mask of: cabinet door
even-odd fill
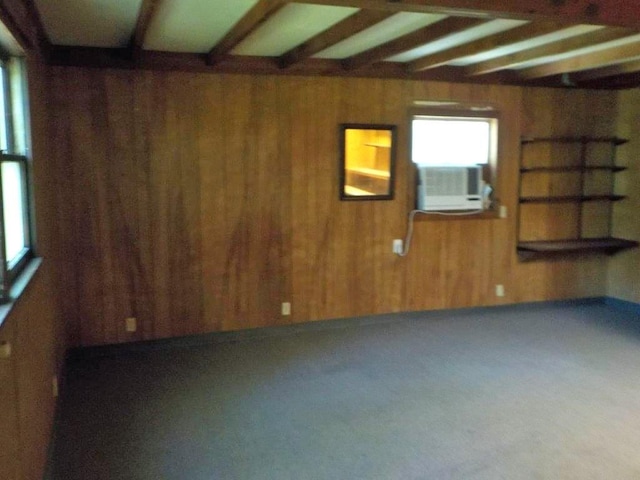
[[[8,353],[7,345],[10,347],[15,344],[14,327],[9,320],[0,329],[0,477],[7,480],[18,480],[18,441],[18,431],[17,420],[18,416],[17,405],[16,376],[14,355]]]

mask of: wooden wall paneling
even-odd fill
[[[355,272],[346,240],[346,232],[354,226],[345,221],[344,208],[355,207],[338,199],[338,161],[339,157],[338,124],[350,122],[344,108],[343,83],[324,80],[318,82],[308,78],[302,86],[301,95],[296,99],[299,103],[292,121],[299,119],[308,125],[301,132],[304,143],[304,161],[300,164],[294,156],[294,168],[303,167],[302,185],[295,184],[296,188],[303,186],[296,194],[293,201],[294,215],[299,221],[294,223],[293,238],[297,246],[298,254],[294,256],[294,291],[303,288],[304,294],[298,294],[307,309],[308,318],[314,319],[349,316],[351,310],[347,295]],[[300,220],[304,227],[299,231]],[[297,278],[303,283],[298,285]]]
[[[37,212],[38,253],[45,256],[44,262],[6,319],[0,331],[0,340],[10,340],[13,352],[9,359],[0,359],[0,374],[2,378],[0,393],[0,426],[0,467],[2,478],[28,480],[42,478],[53,419],[54,401],[52,394],[52,378],[59,370],[67,343],[66,320],[72,318],[69,314],[75,307],[69,273],[76,275],[71,267],[73,256],[65,257],[68,251],[63,238],[70,233],[68,217],[61,217],[60,208],[67,212],[65,203],[69,198],[67,178],[68,171],[59,160],[69,156],[58,156],[58,138],[51,138],[49,116],[56,110],[48,108],[50,96],[49,70],[30,57],[28,62],[33,164],[33,181],[35,185],[35,204]]]
[[[146,186],[138,192],[140,228],[141,235],[145,235],[140,244],[140,253],[147,271],[145,275],[149,290],[143,293],[146,303],[151,309],[142,319],[143,330],[152,332],[154,338],[170,337],[173,331],[172,308],[177,296],[172,287],[174,279],[170,275],[170,256],[172,247],[169,243],[171,224],[171,211],[175,208],[172,193],[177,191],[176,179],[179,178],[179,169],[173,168],[172,161],[175,157],[176,140],[175,124],[170,129],[166,126],[168,87],[166,76],[151,72],[137,72],[135,103],[135,140],[142,185]]]
[[[498,149],[500,171],[494,200],[500,205],[506,207],[506,218],[494,221],[494,236],[493,251],[497,257],[493,277],[489,286],[488,297],[499,303],[509,303],[514,302],[518,291],[516,270],[518,262],[515,249],[517,241],[518,183],[520,148],[520,139],[523,129],[522,107],[523,103],[522,89],[516,88],[500,89],[493,86],[488,88],[492,99],[499,105],[501,117],[499,126],[500,130]],[[505,297],[499,298],[495,296],[495,287],[498,283],[505,286]]]
[[[225,86],[225,98],[230,100],[225,101],[224,118],[225,159],[227,174],[225,218],[226,246],[222,260],[225,264],[224,276],[221,280],[226,284],[226,296],[225,329],[249,328],[276,323],[280,316],[280,304],[285,293],[281,256],[286,248],[281,232],[283,231],[281,215],[283,202],[289,202],[287,178],[280,178],[278,172],[286,172],[287,159],[282,156],[279,147],[279,121],[276,103],[277,95],[275,81],[239,76],[231,79]]]
[[[295,280],[292,285],[292,312],[295,319],[313,318],[317,313],[316,297],[314,287],[321,282],[311,276],[322,273],[315,269],[315,252],[312,247],[319,244],[329,247],[316,217],[317,213],[309,205],[311,197],[311,169],[316,159],[309,157],[315,146],[315,137],[308,138],[307,132],[315,129],[316,110],[309,89],[310,80],[303,77],[293,77],[285,86],[288,108],[288,128],[290,132],[291,177],[291,275]],[[317,228],[316,243],[310,242],[312,228]]]
[[[0,358],[0,426],[0,464],[3,477],[7,480],[19,480],[19,447],[18,410],[17,378],[15,352],[7,358]],[[15,351],[16,339],[14,322],[5,322],[0,329],[0,340],[1,344],[8,343]]]
[[[132,111],[133,95],[130,77],[123,72],[97,73],[93,71],[80,71],[73,83],[62,90],[70,108],[67,112],[70,132],[73,138],[73,173],[75,185],[76,230],[78,237],[78,285],[81,308],[78,313],[82,323],[83,343],[108,343],[136,339],[137,335],[125,334],[124,329],[124,318],[136,315],[135,285],[139,280],[140,261],[137,250],[137,231],[138,219],[136,203],[137,181],[131,170],[134,163]],[[73,91],[73,99],[68,101],[69,88]]]
[[[425,305],[432,305],[432,308],[441,309],[446,305],[446,278],[449,273],[445,255],[446,249],[446,233],[449,226],[446,222],[430,222],[426,216],[418,215],[414,224],[414,234],[409,255],[404,258],[405,263],[407,302],[412,310],[423,310]],[[452,99],[450,85],[442,83],[425,83],[411,82],[408,91],[408,102],[431,100],[441,100]],[[415,195],[416,183],[415,170],[412,165],[408,180],[408,188],[411,192],[409,209],[415,208]]]
[[[555,92],[530,88],[524,88],[523,93],[522,113],[523,123],[522,134],[527,137],[537,137],[559,135],[560,133],[555,131],[554,120],[558,100],[554,96]],[[520,240],[527,239],[532,236],[536,238],[554,238],[553,229],[567,225],[566,217],[562,217],[564,205],[539,205],[520,205]],[[518,259],[514,257],[514,269],[516,280],[515,284],[517,289],[515,297],[516,301],[529,301],[547,296],[547,286],[554,273],[553,266],[548,262],[542,262],[520,263]],[[548,145],[534,147],[533,160],[544,165],[550,163],[553,156],[553,145]],[[542,188],[546,188],[546,180],[539,178]],[[530,152],[525,150],[525,160]]]
[[[247,288],[243,282],[243,260],[247,258],[249,229],[252,220],[251,213],[246,205],[249,194],[247,184],[252,180],[243,173],[251,171],[248,167],[254,159],[253,142],[255,135],[251,123],[251,98],[252,78],[227,79],[224,85],[223,121],[222,129],[224,141],[223,152],[226,184],[224,190],[224,206],[221,215],[220,233],[223,243],[220,260],[224,268],[221,273],[220,280],[224,287],[223,329],[246,328],[250,326],[247,320],[248,313],[249,295],[252,291],[251,286]],[[253,273],[247,270],[246,283]]]
[[[405,82],[387,81],[382,82],[383,97],[381,103],[381,118],[383,123],[397,125],[397,129],[395,149],[395,192],[393,201],[384,203],[385,211],[385,217],[380,219],[379,228],[381,235],[381,242],[378,248],[381,262],[377,270],[380,279],[378,283],[382,299],[378,307],[387,311],[400,311],[404,304],[403,299],[405,291],[405,285],[401,258],[391,253],[391,243],[394,238],[405,239],[406,219],[411,207],[407,205],[406,195],[404,195],[410,161],[408,154],[408,132],[409,128],[408,115],[409,106],[405,94]]]
[[[293,323],[300,321],[296,311],[299,305],[293,306],[290,317],[280,316],[281,301],[293,303],[294,292],[293,263],[293,231],[292,226],[294,202],[293,189],[293,179],[294,159],[292,154],[291,137],[291,125],[294,120],[291,116],[289,84],[282,86],[279,81],[275,81],[274,86],[276,93],[274,109],[277,113],[277,117],[270,120],[270,127],[276,129],[277,155],[277,165],[273,168],[277,170],[276,185],[271,186],[279,220],[278,227],[279,244],[278,242],[279,256],[277,265],[280,277],[280,298],[276,300],[274,317],[280,320],[275,323]]]
[[[195,131],[192,115],[198,117],[197,98],[191,99],[190,76],[179,74],[144,74],[145,87],[140,89],[140,101],[135,123],[148,124],[147,130],[139,130],[148,148],[141,154],[148,156],[149,168],[149,202],[146,214],[149,219],[152,272],[150,276],[155,307],[154,316],[155,336],[168,337],[197,331],[201,316],[202,290],[199,259],[200,243],[199,235],[200,207],[198,160],[195,151]]]
[[[176,112],[171,110],[171,92],[168,75],[164,74],[151,74],[148,79],[148,96],[144,96],[144,103],[139,113],[140,121],[147,123],[148,130],[140,133],[146,136],[149,148],[145,153],[148,157],[149,165],[149,208],[146,213],[150,220],[152,268],[152,285],[155,302],[154,327],[156,335],[169,338],[179,328],[177,323],[186,321],[183,317],[174,317],[174,313],[178,313],[180,299],[175,285],[180,279],[172,277],[172,269],[176,266],[172,257],[175,248],[186,248],[185,244],[180,243],[172,244],[174,228],[173,221],[183,222],[178,217],[180,210],[180,159],[178,155],[178,135],[175,116]]]
[[[343,263],[335,260],[336,252],[342,250],[336,247],[334,232],[342,230],[341,217],[337,212],[338,200],[338,124],[342,121],[337,114],[338,102],[335,88],[331,82],[322,84],[323,89],[311,79],[303,78],[291,82],[289,101],[291,106],[290,113],[292,176],[291,218],[292,222],[292,250],[293,306],[295,318],[321,318],[331,302],[337,302],[337,293],[347,281],[347,272],[340,274],[338,270],[344,267]]]
[[[350,311],[347,296],[355,272],[351,268],[351,260],[344,234],[351,226],[345,219],[342,210],[346,205],[338,199],[338,124],[346,122],[348,117],[342,116],[343,89],[336,83],[323,79],[319,82],[311,80],[306,83],[307,98],[310,102],[311,110],[305,113],[310,114],[315,118],[309,123],[305,132],[307,169],[306,190],[308,195],[306,212],[313,220],[307,226],[304,249],[312,254],[313,263],[308,281],[313,289],[304,301],[311,301],[311,314],[313,319],[348,316]]]
[[[139,183],[136,173],[137,166],[134,136],[134,117],[135,93],[131,76],[118,71],[112,71],[104,76],[104,83],[94,90],[95,94],[100,96],[92,101],[95,106],[92,110],[97,114],[104,104],[101,122],[104,122],[105,136],[107,140],[105,163],[99,166],[104,171],[102,179],[106,184],[104,194],[105,198],[104,211],[99,214],[106,216],[105,229],[102,240],[102,248],[107,249],[108,260],[103,263],[107,269],[104,276],[105,286],[105,332],[107,341],[114,342],[137,340],[144,338],[144,332],[141,327],[134,333],[125,331],[125,319],[129,317],[140,318],[141,283],[145,274],[139,253],[139,216],[137,195]],[[105,144],[101,143],[99,148],[105,148]]]
[[[606,105],[613,100],[611,95],[606,93],[583,91],[555,91],[540,89],[525,89],[525,100],[524,107],[528,117],[528,136],[561,136],[606,135],[611,134],[610,118],[611,108]],[[596,295],[604,290],[604,272],[606,260],[600,257],[592,257],[571,261],[537,262],[530,266],[523,266],[521,271],[527,271],[529,278],[546,279],[542,291],[532,292],[545,298],[564,298],[572,293],[578,296]],[[529,222],[529,234],[538,235],[542,233],[557,238],[574,235],[577,231],[576,221],[581,206],[577,205],[546,205],[527,206],[526,210],[537,209],[534,213],[534,220]],[[541,153],[550,157],[544,160],[552,164],[567,156],[575,155],[565,148],[551,146]],[[592,113],[600,108],[609,121],[594,121]],[[548,184],[555,191],[560,191],[564,186]],[[566,188],[571,188],[567,181]]]
[[[286,117],[281,106],[278,93],[280,87],[275,77],[261,77],[255,85],[254,101],[256,155],[255,162],[250,171],[255,173],[255,193],[247,192],[260,200],[254,205],[257,215],[254,220],[257,224],[257,235],[254,239],[253,255],[258,274],[261,279],[255,293],[257,297],[253,316],[254,326],[273,325],[288,322],[287,318],[281,318],[281,303],[289,300],[289,278],[285,260],[290,254],[290,244],[286,226],[290,221],[287,211],[291,201],[290,192],[290,168],[288,147],[283,143],[282,126],[286,127]]]
[[[638,208],[640,204],[640,188],[636,187],[640,184],[640,163],[637,159],[640,155],[640,96],[637,89],[620,91],[617,98],[619,111],[617,117],[616,133],[619,137],[630,139],[630,142],[618,149],[618,163],[628,166],[628,170],[616,176],[616,191],[629,195],[626,200],[618,203],[614,206],[613,227],[614,235],[624,238],[640,239],[640,222],[637,217]],[[635,302],[640,302],[640,270],[638,266],[640,262],[640,253],[637,248],[620,253],[609,260],[607,294],[613,297]]]
[[[143,339],[152,339],[170,335],[166,317],[160,317],[160,302],[168,302],[167,295],[156,295],[154,246],[155,239],[152,227],[154,220],[152,213],[156,207],[153,196],[152,182],[154,169],[150,153],[151,139],[150,109],[153,102],[152,95],[152,75],[146,72],[138,72],[133,78],[133,124],[132,128],[133,138],[131,147],[134,151],[134,164],[130,173],[135,182],[135,196],[137,223],[136,263],[135,290],[135,312],[137,316],[138,336]]]
[[[119,272],[117,270],[120,259],[117,254],[117,248],[112,242],[112,236],[121,218],[116,218],[113,205],[115,193],[110,178],[110,162],[111,148],[116,138],[118,125],[109,118],[109,101],[123,101],[117,98],[109,98],[107,85],[108,76],[94,71],[87,74],[87,80],[91,86],[91,92],[88,103],[82,106],[91,112],[92,129],[89,136],[90,157],[86,157],[83,168],[87,170],[85,178],[90,182],[89,189],[95,193],[85,206],[93,219],[91,243],[86,246],[92,250],[88,258],[95,258],[98,266],[82,263],[82,279],[98,285],[101,293],[102,310],[97,312],[101,316],[102,326],[101,331],[98,335],[102,337],[101,341],[109,343],[117,341],[117,333],[116,317],[119,309],[115,291]]]
[[[16,327],[14,350],[17,380],[19,432],[19,454],[21,469],[20,479],[35,480],[42,478],[53,421],[55,405],[55,401],[52,394],[52,379],[58,368],[60,361],[57,357],[58,342],[63,340],[55,337],[58,331],[57,324],[60,320],[56,305],[56,279],[52,270],[44,264],[15,307],[9,320],[14,322]]]
[[[84,70],[65,71],[58,69],[59,77],[55,78],[53,93],[57,111],[62,115],[56,120],[64,122],[69,131],[70,145],[69,155],[72,167],[72,173],[75,185],[73,202],[75,242],[77,249],[77,258],[82,260],[76,266],[78,309],[78,317],[80,324],[80,336],[83,344],[101,343],[105,342],[103,327],[104,297],[103,284],[99,275],[91,275],[92,271],[101,272],[100,255],[98,248],[100,241],[98,225],[99,217],[96,212],[97,206],[94,200],[97,181],[93,180],[92,167],[101,152],[94,152],[92,138],[97,127],[94,123],[92,110],[87,107],[90,103],[92,85],[89,77],[90,71]]]
[[[62,142],[54,155],[62,165],[71,156],[74,227],[78,234],[78,285],[84,344],[130,340],[121,330],[124,315],[135,311],[140,323],[139,338],[156,338],[218,330],[229,330],[376,313],[503,303],[579,296],[603,288],[600,283],[586,280],[559,286],[557,282],[579,274],[597,275],[604,263],[590,260],[520,264],[515,253],[519,133],[543,135],[560,132],[605,131],[606,121],[589,119],[590,94],[570,95],[546,90],[389,80],[213,75],[183,73],[90,71],[60,68],[55,73],[55,113]],[[480,220],[417,220],[410,256],[401,259],[391,253],[391,239],[404,237],[407,213],[414,205],[414,173],[409,157],[408,109],[414,100],[443,100],[494,101],[505,112],[501,128],[500,201],[510,209],[508,219]],[[399,124],[396,197],[393,201],[343,202],[338,201],[338,124],[348,122]],[[545,206],[535,213],[534,232],[565,228],[562,216]],[[280,315],[280,303],[292,301],[292,317]],[[505,285],[507,296],[501,300],[494,295],[497,282]],[[612,97],[603,94],[594,101],[603,104]],[[544,149],[541,154],[551,159],[553,151]]]
[[[169,209],[170,220],[169,244],[171,288],[173,292],[173,307],[169,321],[172,323],[172,335],[184,335],[202,332],[203,296],[202,284],[201,211],[200,176],[197,137],[207,134],[207,126],[201,121],[203,105],[201,97],[201,90],[197,89],[196,76],[175,73],[168,75],[170,105],[167,120],[165,136],[171,142],[175,142],[175,148],[172,152],[171,162],[173,190],[170,196],[171,202]],[[167,145],[170,152],[171,146]]]
[[[376,283],[377,278],[376,273],[377,262],[380,257],[376,251],[376,230],[381,227],[376,220],[376,211],[383,209],[387,202],[340,202],[339,213],[343,218],[343,229],[339,232],[340,237],[339,244],[343,247],[344,261],[348,267],[348,291],[342,292],[341,296],[348,307],[349,316],[360,315],[370,313],[378,300],[378,295],[372,297],[370,292],[379,292]],[[382,108],[380,101],[371,102],[372,98],[383,99],[382,80],[376,80],[369,82],[365,79],[356,79],[352,86],[352,91],[343,97],[345,104],[344,113],[351,123],[379,123]]]
[[[46,134],[40,136],[51,139],[43,161],[38,161],[34,166],[36,193],[36,213],[36,221],[45,223],[44,227],[38,226],[36,234],[38,254],[55,261],[58,266],[59,281],[64,287],[66,294],[59,296],[65,321],[66,338],[70,346],[76,346],[82,343],[81,333],[82,329],[78,315],[79,299],[76,270],[79,261],[77,244],[80,236],[75,223],[75,193],[77,188],[74,182],[73,140],[70,125],[70,110],[68,102],[60,100],[68,93],[69,84],[57,68],[51,67],[47,70],[48,86],[38,88],[40,92],[48,92],[50,99],[47,103],[48,124],[43,128]],[[41,78],[30,73],[30,78]],[[51,212],[51,206],[55,206],[55,213]],[[36,125],[32,117],[32,127]]]
[[[198,77],[197,90],[202,92],[203,109],[201,110],[200,127],[195,140],[198,146],[199,152],[201,218],[200,223],[201,232],[203,311],[204,328],[208,331],[221,330],[223,325],[225,297],[224,276],[223,270],[225,263],[219,257],[225,246],[219,233],[224,226],[226,175],[225,156],[223,152],[225,140],[223,134],[223,124],[225,120],[223,113],[224,98],[223,93],[223,77],[203,75]]]

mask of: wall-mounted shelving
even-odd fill
[[[521,144],[517,251],[521,261],[561,256],[577,253],[598,253],[613,254],[625,249],[638,247],[638,241],[616,238],[611,235],[612,203],[623,200],[625,196],[614,193],[614,174],[624,171],[626,167],[615,165],[616,147],[625,144],[627,140],[615,137],[584,137],[522,137]],[[547,223],[562,224],[557,227],[557,231],[549,231],[543,228],[536,229],[535,215],[526,213],[526,208],[538,208],[535,212],[538,218],[543,215],[548,215]],[[598,209],[588,213],[587,208]]]

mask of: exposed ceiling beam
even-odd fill
[[[353,70],[374,63],[445,37],[481,24],[486,21],[476,19],[451,17],[453,18],[447,18],[386,43],[343,60],[342,63],[346,70]]]
[[[278,60],[279,65],[283,68],[287,68],[294,64],[312,56],[317,53],[388,18],[395,13],[378,10],[361,10],[345,19],[293,49],[282,55]]]
[[[155,13],[157,13],[159,6],[162,0],[143,0],[142,4],[140,8],[137,21],[132,37],[130,46],[135,56],[143,48],[145,37]]]
[[[625,45],[580,55],[566,59],[526,69],[519,71],[520,77],[524,79],[533,79],[574,72],[592,69],[640,58],[640,43],[631,43]]]
[[[640,28],[640,11],[636,2],[627,0],[500,0],[312,0],[296,0],[297,3],[307,3],[338,6],[342,6],[393,11],[408,11],[430,13],[442,13],[450,15],[467,16],[486,18],[493,17],[521,19],[551,18],[569,23],[582,23]]]
[[[572,80],[578,83],[587,82],[600,79],[640,72],[640,60],[636,60],[619,64],[575,73],[571,77]]]
[[[252,8],[235,25],[209,52],[207,58],[208,64],[214,65],[250,34],[254,30],[267,21],[272,16],[289,2],[282,0],[259,0],[257,4]]]
[[[636,88],[640,86],[640,72],[631,72],[604,79],[598,79],[587,82],[580,83],[578,87],[583,88],[597,89],[618,90]]]
[[[41,50],[47,58],[52,45],[47,34],[39,12],[33,0],[23,0],[36,32],[36,36]]]
[[[0,2],[0,20],[8,29],[20,46],[25,49],[33,49],[34,45],[29,36],[25,30],[26,26],[17,20],[10,8],[9,8],[2,2]]]
[[[411,62],[408,66],[409,70],[416,71],[439,67],[452,61],[458,59],[492,50],[550,33],[562,29],[563,25],[557,22],[551,21],[544,22],[534,22],[513,28],[507,31],[491,35],[484,38],[426,56]]]
[[[310,58],[287,69],[281,69],[274,58],[266,57],[226,55],[215,65],[208,65],[204,54],[162,52],[143,50],[138,60],[131,59],[128,49],[114,49],[79,47],[54,46],[50,64],[62,66],[151,70],[156,71],[185,71],[218,74],[222,73],[247,74],[324,76],[413,80],[484,84],[530,85],[552,87],[563,87],[558,79],[546,79],[530,82],[521,80],[511,71],[500,72],[475,78],[465,77],[463,67],[447,67],[415,73],[407,72],[404,64],[397,62],[384,62],[353,71],[344,70],[338,60]]]
[[[626,28],[616,27],[604,28],[561,40],[500,57],[470,66],[467,70],[469,75],[478,75],[490,73],[495,71],[512,67],[525,62],[548,56],[555,55],[612,41],[632,35],[637,32]]]

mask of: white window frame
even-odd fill
[[[30,163],[27,150],[28,127],[27,90],[24,72],[24,61],[20,58],[3,56],[0,65],[3,71],[3,81],[1,86],[3,92],[5,104],[5,112],[0,112],[0,115],[4,115],[7,141],[6,149],[0,152],[0,165],[5,162],[17,163],[20,167],[22,184],[21,188],[22,196],[19,200],[22,204],[25,248],[11,260],[6,258],[6,225],[4,217],[4,200],[2,188],[2,171],[0,167],[0,303],[5,303],[11,300],[10,291],[17,278],[33,257],[33,241]]]
[[[412,107],[409,112],[409,130],[410,134],[409,153],[411,161],[417,168],[418,164],[413,160],[413,120],[426,118],[460,120],[485,121],[490,122],[488,162],[483,165],[483,180],[492,187],[494,200],[498,200],[499,174],[499,148],[500,112],[496,105],[448,101],[444,102],[435,101],[433,102],[415,102],[414,105],[419,105],[427,104],[428,106]],[[427,162],[420,165],[428,165],[441,166],[436,163]]]

